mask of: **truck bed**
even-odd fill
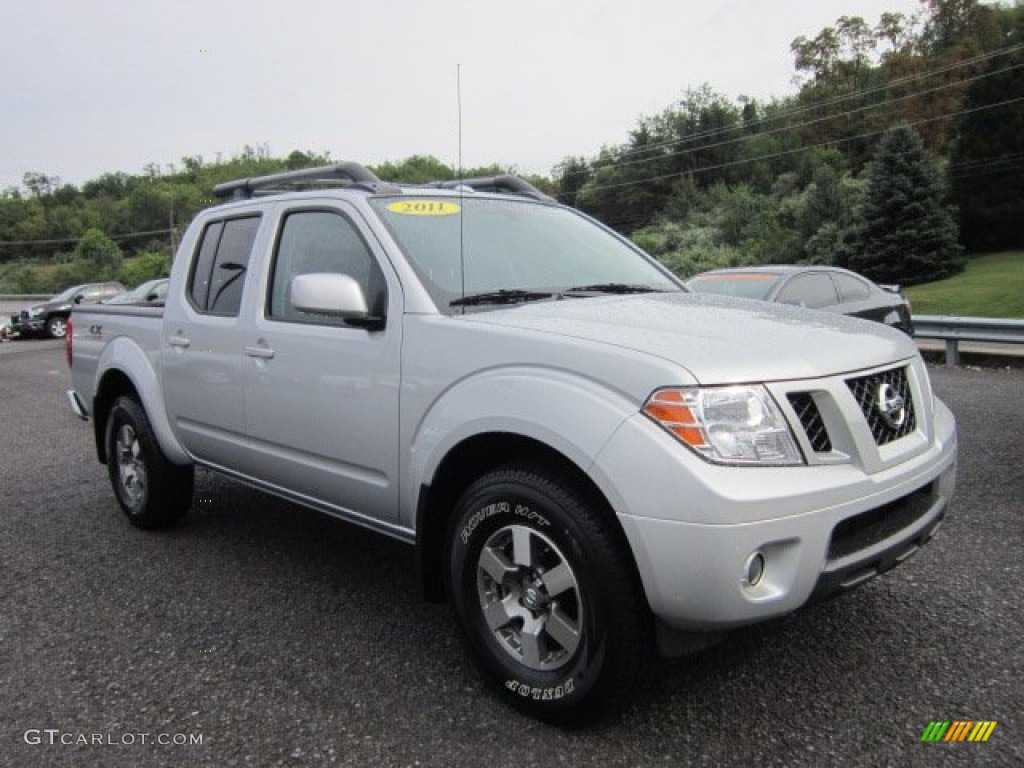
[[[74,348],[75,364],[72,370],[73,383],[83,402],[90,405],[95,392],[97,368],[102,355],[111,355],[118,347],[117,340],[142,350],[154,371],[159,371],[159,363],[164,307],[158,306],[111,305],[76,306],[71,315],[72,333],[68,335]]]

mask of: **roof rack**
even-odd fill
[[[511,175],[497,175],[493,176],[434,182],[422,185],[429,188],[454,189],[464,186],[476,191],[487,192],[510,193],[520,195],[547,202],[554,202],[553,198],[547,195],[530,183],[519,177]]]
[[[213,190],[214,195],[221,198],[228,197],[234,200],[253,198],[256,194],[272,194],[276,191],[273,187],[302,184],[332,183],[336,185],[357,187],[373,192],[399,191],[397,187],[381,180],[364,166],[354,162],[336,164],[241,179],[216,185]]]

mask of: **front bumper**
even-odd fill
[[[630,543],[652,612],[669,626],[682,631],[713,632],[777,617],[860,584],[905,560],[931,538],[946,512],[955,488],[957,439],[954,419],[946,407],[936,400],[928,447],[905,460],[870,473],[855,463],[773,468],[713,467],[694,456],[642,417],[628,421],[604,449],[592,469],[615,509]],[[759,553],[764,559],[764,575],[753,586],[746,581],[749,559]],[[636,472],[622,470],[636,464]]]
[[[26,318],[14,313],[11,317],[11,332],[21,334],[33,334],[42,333],[45,329],[45,322],[44,318]]]

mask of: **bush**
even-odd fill
[[[741,248],[718,243],[719,232],[713,227],[690,227],[674,222],[662,222],[637,231],[632,237],[633,242],[656,258],[679,277],[685,279],[701,272],[722,267],[743,266],[758,263],[758,259],[744,252]]]
[[[161,252],[149,251],[138,255],[125,261],[116,278],[130,289],[146,281],[168,275],[170,268],[170,257]]]

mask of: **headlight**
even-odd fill
[[[688,447],[708,461],[721,464],[762,465],[799,465],[805,463],[783,415],[765,388],[760,386],[731,386],[708,388],[673,388],[657,390],[644,405],[643,412]]]

